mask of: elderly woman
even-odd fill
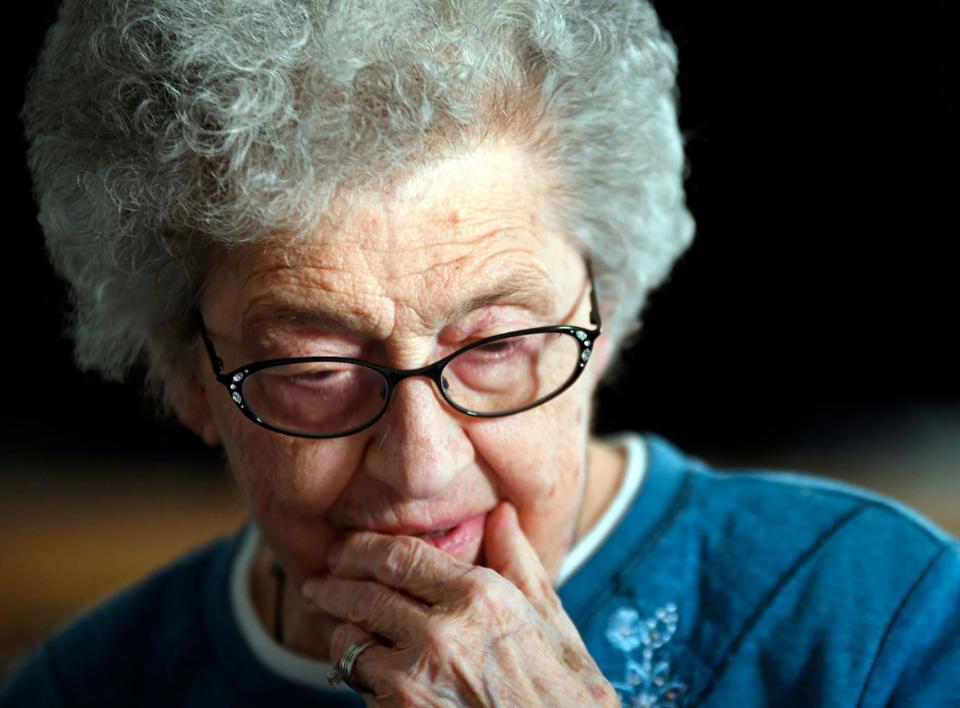
[[[682,195],[683,154],[674,105],[675,49],[643,2],[387,2],[148,0],[65,2],[40,59],[24,113],[42,226],[54,264],[73,289],[77,362],[114,379],[145,363],[151,392],[208,445],[222,446],[250,512],[247,526],[169,566],[78,619],[27,657],[0,695],[2,706],[462,705],[944,705],[960,701],[960,554],[956,541],[894,504],[839,486],[761,473],[724,476],[654,435],[591,438],[591,397],[636,323],[642,304],[692,238]]]

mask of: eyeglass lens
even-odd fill
[[[250,373],[243,381],[243,398],[251,412],[274,427],[310,435],[334,435],[361,427],[379,416],[386,403],[387,379],[376,370],[361,365],[341,362],[299,362],[266,368]],[[447,398],[458,406],[473,412],[489,414],[504,413],[536,403],[561,389],[580,366],[580,348],[577,339],[569,334],[551,332],[520,335],[468,348],[449,361],[442,373],[444,392]]]

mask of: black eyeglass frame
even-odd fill
[[[429,365],[414,369],[404,370],[378,365],[362,359],[324,356],[302,357],[263,360],[250,363],[228,372],[224,372],[224,365],[208,335],[199,308],[196,312],[197,323],[217,381],[224,385],[231,399],[245,416],[258,425],[278,433],[304,438],[327,439],[349,436],[375,425],[388,409],[395,387],[406,378],[424,376],[433,382],[445,402],[456,410],[471,417],[486,418],[503,417],[520,413],[546,403],[561,394],[576,382],[588,362],[596,340],[602,332],[602,325],[592,270],[588,261],[587,268],[590,287],[590,323],[595,326],[593,330],[571,325],[556,325],[531,328],[502,333],[478,340]],[[280,427],[262,419],[244,403],[243,383],[247,376],[263,369],[292,364],[316,362],[345,363],[364,367],[376,371],[385,379],[386,387],[382,408],[373,419],[346,431],[329,434],[311,434]],[[517,408],[495,413],[483,413],[464,408],[448,397],[443,383],[442,372],[449,362],[467,351],[517,336],[549,333],[565,334],[574,338],[580,347],[578,364],[564,384],[546,397]]]

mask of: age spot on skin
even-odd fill
[[[601,684],[591,684],[590,689],[591,693],[595,699],[599,700],[605,698],[607,695],[607,691],[605,687]]]
[[[572,671],[579,673],[583,667],[583,661],[579,654],[572,648],[568,645],[565,645],[563,652],[563,661]]]

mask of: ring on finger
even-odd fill
[[[377,643],[375,640],[369,639],[351,645],[345,650],[337,663],[336,668],[327,674],[328,685],[335,686],[342,682],[358,692],[364,692],[362,688],[356,684],[352,673],[355,662],[357,658],[363,651]]]

